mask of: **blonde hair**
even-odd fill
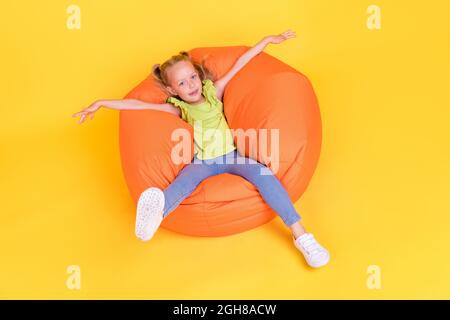
[[[204,60],[200,63],[194,62],[187,51],[180,51],[180,53],[172,57],[161,64],[154,64],[152,68],[152,73],[153,77],[159,85],[164,92],[168,93],[165,87],[170,85],[169,80],[166,73],[166,69],[180,61],[187,61],[191,63],[198,73],[201,80],[209,79],[215,82],[215,76],[205,65]]]

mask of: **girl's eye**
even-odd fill
[[[197,77],[197,75],[193,75],[193,76],[190,77],[193,78]],[[179,85],[182,86],[184,82],[180,82]]]

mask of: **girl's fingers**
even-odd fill
[[[295,37],[295,34],[284,34],[282,37],[285,39],[289,39]]]
[[[295,37],[295,32],[285,31],[287,32],[284,32],[278,36],[280,40],[281,41],[291,38]]]
[[[295,31],[289,30],[287,31],[286,31],[282,34],[295,34]]]
[[[287,37],[291,37],[295,36],[295,32],[290,32],[288,33],[284,33],[283,36]]]
[[[84,110],[81,111],[74,114],[73,113],[73,117],[75,117],[86,113],[86,111]]]

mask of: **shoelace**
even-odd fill
[[[301,243],[308,255],[311,255],[317,253],[321,253],[322,251],[322,250],[320,246],[314,238],[313,236],[309,236],[305,239],[307,240],[302,241]]]

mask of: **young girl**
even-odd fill
[[[270,43],[277,44],[295,36],[295,32],[289,30],[279,35],[266,37],[242,55],[227,74],[213,83],[211,73],[204,65],[193,62],[187,52],[182,52],[160,65],[153,65],[153,75],[162,88],[170,95],[164,104],[153,104],[134,99],[112,100],[99,100],[72,116],[80,116],[80,124],[90,115],[92,119],[96,111],[102,106],[109,108],[123,110],[149,109],[165,111],[179,116],[194,127],[194,147],[195,153],[193,161],[182,169],[174,181],[165,189],[150,187],[141,194],[137,206],[135,233],[138,238],[144,241],[151,239],[165,217],[190,195],[203,180],[211,176],[226,173],[238,175],[251,182],[258,190],[261,196],[291,230],[295,247],[301,252],[310,266],[316,268],[326,265],[330,258],[328,251],[319,244],[311,233],[306,232],[300,222],[300,218],[289,198],[288,194],[275,175],[264,173],[270,171],[266,166],[250,158],[242,156],[237,149],[232,138],[225,139],[225,143],[216,139],[202,140],[204,129],[217,131],[222,138],[230,134],[230,129],[224,116],[222,99],[226,85],[239,70]]]

